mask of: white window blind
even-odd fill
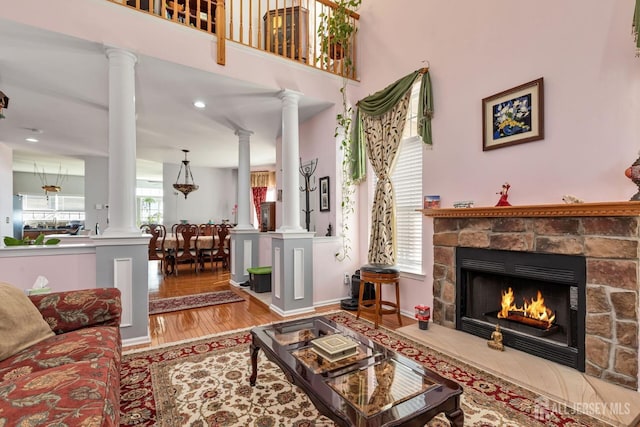
[[[397,256],[396,262],[401,271],[422,274],[422,213],[415,211],[422,206],[422,155],[424,147],[420,137],[405,138],[401,143],[395,167],[391,177],[393,185],[396,208],[396,234]]]

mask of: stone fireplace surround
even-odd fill
[[[426,209],[422,211],[426,216],[434,217],[433,322],[455,329],[456,274],[455,247],[468,247],[546,253],[581,255],[586,256],[587,276],[585,353],[586,357],[586,373],[611,383],[638,390],[638,278],[640,227],[640,202],[613,202],[609,203],[595,203],[506,207],[446,209]]]

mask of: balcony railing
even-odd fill
[[[217,61],[221,64],[225,63],[225,44],[227,40],[247,46],[338,75],[354,79],[358,78],[356,65],[357,43],[356,32],[351,38],[348,49],[344,50],[325,43],[323,48],[323,38],[318,29],[323,18],[333,16],[337,4],[329,0],[227,0],[226,6],[224,0],[107,0],[115,3],[168,20],[174,23],[216,35],[218,43]],[[350,23],[357,29],[360,16],[355,12],[350,14]]]

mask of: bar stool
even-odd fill
[[[361,311],[366,312],[373,312],[375,318],[374,323],[377,330],[382,315],[387,314],[397,314],[399,324],[402,326],[400,307],[399,279],[400,275],[399,271],[395,266],[380,264],[368,264],[361,267],[360,272],[361,283],[358,303],[357,318],[359,318]],[[395,302],[382,300],[382,285],[395,285]],[[364,299],[365,282],[369,282],[375,284],[375,299]]]

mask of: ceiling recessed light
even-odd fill
[[[28,142],[35,143],[39,142],[39,140],[35,138],[30,137],[25,139]]]
[[[206,107],[206,104],[202,101],[195,101],[193,104],[195,107],[201,109]]]

